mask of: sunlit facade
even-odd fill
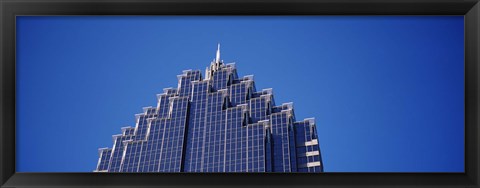
[[[253,76],[238,77],[235,63],[225,64],[220,59],[220,52],[218,48],[216,57],[205,71],[205,79],[199,70],[185,70],[178,78],[178,88],[165,88],[163,93],[157,95],[158,102],[156,107],[145,107],[143,113],[136,115],[136,127],[122,127],[122,134],[113,135],[113,148],[99,148],[99,156],[96,172],[323,172],[323,166],[314,118],[309,118],[302,121],[296,121],[294,114],[292,103],[286,103],[276,106],[271,89],[256,90]]]

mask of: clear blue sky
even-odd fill
[[[226,62],[236,62],[240,76],[254,74],[257,89],[273,88],[276,103],[293,102],[297,120],[315,116],[325,171],[330,172],[464,172],[464,16],[373,16],[247,17],[127,16],[27,17],[19,16],[17,22],[17,172],[90,172],[95,169],[98,158],[97,148],[112,146],[112,135],[121,133],[120,128],[129,125],[134,126],[134,114],[141,113],[144,106],[156,106],[156,94],[161,93],[163,88],[177,86],[177,75],[186,69],[199,69],[203,72],[215,55],[217,43],[221,43],[222,59]]]

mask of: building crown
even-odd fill
[[[206,74],[208,80],[214,72],[218,70],[223,66],[223,62],[220,58],[220,43],[218,43],[216,54],[216,56],[214,60],[211,63],[209,69],[207,66],[206,70]]]

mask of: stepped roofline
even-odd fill
[[[123,133],[112,136],[113,148],[99,148],[99,159],[96,172],[211,172],[222,171],[222,163],[211,163],[209,157],[204,154],[224,156],[223,171],[228,172],[322,172],[323,168],[314,118],[306,118],[300,121],[296,120],[292,101],[276,106],[272,88],[257,90],[255,84],[254,75],[238,76],[235,63],[224,64],[220,55],[220,44],[218,44],[215,57],[207,67],[203,76],[201,70],[188,69],[177,75],[178,81],[177,87],[164,88],[162,94],[156,94],[157,100],[157,107],[149,106],[143,107],[143,112],[135,115],[135,122],[134,126],[121,127]],[[245,144],[252,153],[265,154],[257,157],[247,154],[247,162],[240,162],[247,167],[232,168],[232,164],[236,164],[238,160],[226,157],[228,152],[244,151]],[[153,155],[161,155],[160,162],[137,157]],[[200,148],[205,146],[219,148],[231,147],[222,151],[215,149],[207,152]],[[295,155],[274,155],[275,151],[284,153],[288,145],[288,152],[295,152]],[[257,167],[249,166],[248,160],[254,160],[259,162]],[[205,163],[198,167],[198,162]],[[297,150],[301,147],[306,151]],[[285,131],[291,132],[286,136]],[[278,136],[283,139],[275,140]],[[176,130],[183,130],[182,134]],[[209,136],[216,136],[212,140]],[[251,142],[255,140],[260,142]]]
[[[311,125],[315,124],[315,118],[311,117],[310,118],[306,118],[302,121],[309,122],[310,126]]]

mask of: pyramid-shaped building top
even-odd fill
[[[206,71],[203,79],[200,70],[185,70],[178,78],[178,88],[166,88],[163,93],[157,95],[158,100],[157,107],[145,107],[142,113],[136,115],[136,127],[122,127],[122,134],[113,135],[113,148],[99,148],[99,156],[96,172],[323,172],[323,167],[314,118],[309,118],[302,121],[296,121],[294,114],[292,103],[286,103],[276,106],[271,89],[256,90],[253,76],[238,77],[235,63],[225,64],[220,59],[220,49],[218,49],[216,57]]]

